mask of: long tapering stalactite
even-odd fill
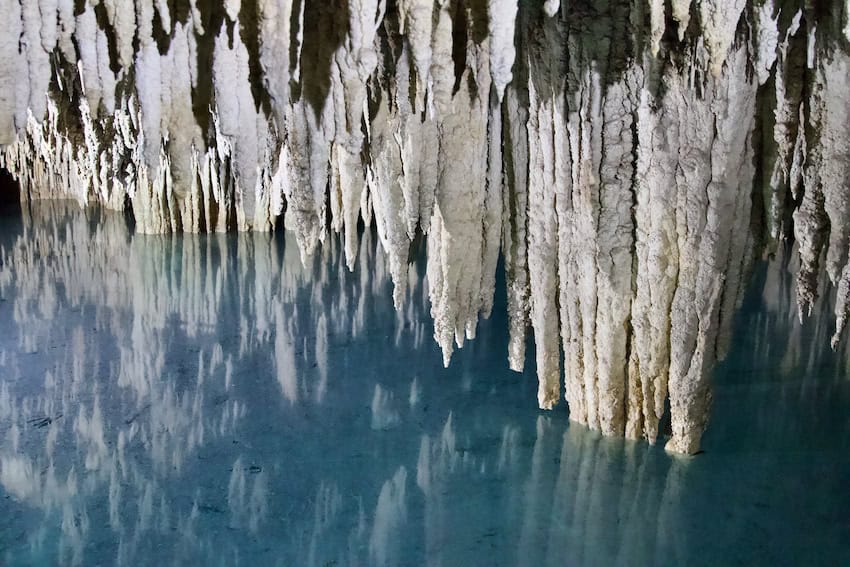
[[[132,213],[137,233],[267,231],[281,225],[292,232],[305,263],[331,232],[342,233],[347,268],[356,268],[362,223],[375,228],[395,287],[395,305],[403,309],[413,251],[427,242],[427,279],[435,336],[448,366],[454,348],[475,337],[477,321],[491,312],[500,257],[507,281],[510,368],[523,370],[527,332],[533,333],[540,408],[553,408],[565,391],[571,419],[607,434],[657,441],[668,404],[671,424],[670,451],[696,453],[711,406],[710,370],[729,345],[732,321],[757,258],[786,250],[785,240],[794,240],[799,317],[808,315],[819,293],[834,293],[835,347],[850,316],[850,2],[835,0],[531,0],[0,0],[0,164],[19,179],[23,199],[69,199]]]

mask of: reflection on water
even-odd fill
[[[704,442],[706,453],[690,459],[671,459],[659,448],[600,436],[568,423],[566,411],[538,412],[533,368],[524,375],[507,372],[503,297],[473,343],[443,371],[428,315],[427,293],[412,275],[403,312],[395,313],[383,258],[367,232],[356,273],[347,272],[338,242],[326,241],[321,256],[305,269],[295,243],[279,235],[132,236],[122,216],[43,201],[0,225],[0,564],[180,562],[304,565],[666,563],[850,561],[850,389],[846,340],[835,355],[828,349],[829,317],[799,326],[788,271],[781,260],[762,267],[742,313],[727,362],[717,370],[714,414]]]

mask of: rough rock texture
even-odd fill
[[[572,419],[605,433],[657,441],[667,400],[671,414],[670,450],[697,452],[711,404],[710,369],[728,346],[732,319],[755,256],[774,253],[789,236],[798,244],[798,313],[807,315],[820,292],[836,289],[834,346],[850,316],[850,19],[846,1],[821,4],[792,0],[518,2],[514,0],[184,1],[89,2],[0,0],[5,19],[0,42],[0,162],[20,179],[27,198],[66,198],[132,212],[138,233],[272,230],[281,214],[306,263],[330,230],[344,234],[346,266],[356,268],[360,222],[375,225],[395,287],[395,306],[404,309],[410,250],[427,241],[427,275],[436,340],[448,365],[454,348],[475,337],[477,320],[490,314],[498,259],[502,256],[507,280],[510,368],[523,369],[527,328],[533,331],[541,408],[553,408],[564,390]]]

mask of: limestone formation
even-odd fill
[[[668,400],[672,427],[669,450],[697,452],[711,404],[710,371],[729,343],[731,322],[755,259],[793,237],[799,250],[798,305],[800,316],[808,314],[820,290],[836,292],[834,346],[850,316],[850,8],[847,1],[761,0],[590,0],[569,2],[501,0],[137,0],[133,3],[113,0],[0,0],[0,164],[19,178],[24,198],[65,198],[131,212],[139,233],[291,230],[305,262],[332,231],[343,234],[347,267],[356,269],[360,222],[376,229],[395,287],[396,308],[403,309],[411,248],[427,241],[427,275],[435,338],[448,365],[453,349],[474,338],[479,317],[490,316],[500,255],[507,280],[510,367],[523,370],[527,329],[533,332],[540,407],[553,408],[564,390],[572,419],[608,434],[656,440]]]

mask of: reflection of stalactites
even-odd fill
[[[358,298],[357,305],[351,319],[351,336],[356,337],[360,335],[365,325],[368,298],[373,295],[373,289],[383,285],[385,277],[380,271],[382,264],[375,259],[376,251],[372,230],[367,229],[364,233],[360,247],[358,265],[371,268],[361,270],[355,294]]]
[[[315,354],[316,362],[318,369],[318,382],[316,385],[315,398],[318,405],[322,403],[327,392],[328,382],[328,337],[327,320],[323,312],[319,318],[316,329]]]
[[[402,465],[396,472],[393,477],[385,482],[381,489],[375,511],[371,536],[369,542],[370,561],[376,565],[397,565],[402,556],[400,548],[403,541],[400,532],[407,519],[407,499],[406,495],[407,469]]]
[[[499,452],[497,471],[502,474],[516,465],[518,458],[519,429],[513,425],[506,424],[503,428]]]
[[[583,428],[571,427],[563,434],[554,427],[544,427],[535,444],[535,457],[538,445],[546,451],[548,447],[560,447],[560,466],[556,472],[544,467],[545,458],[540,462],[540,470],[558,473],[535,478],[534,463],[528,481],[527,497],[523,504],[528,513],[523,537],[528,546],[520,550],[533,564],[569,563],[578,564],[600,561],[606,564],[624,562],[653,563],[666,556],[656,548],[664,539],[656,539],[658,511],[665,497],[663,487],[659,486],[658,479],[663,479],[670,463],[628,441],[610,440]],[[613,544],[601,548],[593,542],[609,539]],[[539,522],[544,523],[539,534],[533,531]],[[535,540],[539,542],[539,547],[530,546]]]
[[[28,330],[39,346],[60,339],[69,343],[44,375],[43,394],[21,399],[20,406],[28,409],[24,416],[6,381],[0,387],[0,416],[4,450],[0,456],[0,480],[9,494],[20,493],[26,503],[54,515],[67,513],[71,520],[60,545],[67,562],[72,563],[77,547],[86,548],[84,505],[97,493],[108,499],[109,524],[120,534],[119,557],[130,559],[138,552],[137,536],[148,530],[170,533],[172,511],[150,471],[157,475],[180,474],[188,456],[210,436],[230,434],[247,410],[228,387],[235,354],[204,338],[215,331],[217,308],[229,306],[221,292],[229,278],[226,257],[210,261],[217,247],[201,248],[198,237],[183,239],[130,237],[122,215],[105,212],[81,212],[72,202],[34,202],[24,216],[24,233],[1,255],[0,288],[5,297],[10,291],[9,273],[34,275],[14,278],[17,326]],[[166,372],[165,358],[172,328],[168,321],[176,318],[189,339],[210,343],[197,351],[197,369],[176,380]],[[26,431],[17,426],[32,417],[43,445],[30,460],[7,459],[7,450],[17,454]],[[252,472],[246,502],[246,526],[253,527],[251,519],[264,517],[265,484]],[[21,375],[19,348],[0,358],[6,376]],[[69,309],[72,325],[36,324],[64,307]],[[101,380],[92,380],[103,372],[116,379],[109,381],[109,407],[102,405]],[[106,362],[101,338],[110,335],[118,356]],[[76,319],[80,311],[96,318],[95,335]],[[69,446],[77,468],[65,469]],[[249,312],[264,307],[248,302],[239,308]],[[259,265],[259,269],[271,273],[279,268]],[[37,249],[50,250],[51,254],[34,253]],[[122,417],[110,412],[127,410]],[[265,249],[257,243],[257,255]]]
[[[689,530],[683,530],[682,526],[688,521],[688,517],[683,517],[683,509],[680,505],[682,499],[688,497],[687,485],[688,473],[692,468],[692,463],[685,459],[674,459],[670,464],[659,507],[658,515],[654,519],[658,525],[659,540],[666,542],[669,547],[656,550],[658,557],[670,558],[673,562],[680,563],[688,556],[686,551],[690,548],[688,538],[690,534]]]
[[[292,404],[298,401],[299,393],[299,387],[295,356],[294,340],[296,335],[292,327],[294,318],[285,316],[282,305],[278,304],[275,311],[276,315],[274,353],[274,360],[276,367],[277,379],[285,398]]]
[[[342,496],[336,484],[323,481],[319,484],[314,502],[314,515],[309,547],[307,554],[307,564],[312,565],[320,564],[319,554],[327,537],[328,532],[332,529],[340,514],[342,506]]]
[[[242,461],[242,457],[238,457],[230,470],[230,480],[227,486],[227,505],[230,510],[230,519],[235,525],[239,525],[245,501],[247,489],[247,476],[245,473],[245,467]]]
[[[0,385],[0,420],[12,423],[16,421],[14,418],[17,410],[16,406],[16,402],[12,397],[9,387],[9,381],[4,381]],[[0,367],[6,367],[5,361],[0,361]],[[13,375],[10,371],[9,373],[4,372],[5,376]],[[5,352],[4,350],[2,358],[5,358]]]
[[[84,508],[76,510],[67,502],[62,508],[61,535],[59,541],[59,554],[60,562],[69,564],[78,565],[82,564],[83,556],[87,533],[90,528],[90,521],[87,512]]]
[[[80,406],[79,412],[74,424],[74,430],[77,435],[77,443],[86,449],[85,465],[87,470],[98,470],[106,461],[108,454],[108,450],[106,446],[103,418],[99,400],[99,396],[95,396],[94,403],[90,417],[84,405]]]
[[[387,430],[396,427],[400,422],[400,415],[395,407],[395,401],[393,393],[385,390],[378,384],[376,384],[371,404],[371,428],[374,430]]]
[[[254,475],[254,482],[251,491],[250,499],[247,505],[248,524],[251,532],[256,533],[268,514],[268,507],[269,495],[267,478],[265,471],[261,471]]]
[[[453,414],[450,413],[443,428],[440,437],[432,441],[428,435],[422,435],[417,465],[417,486],[427,495],[431,494],[437,484],[453,472],[460,462],[460,455],[456,450],[456,435],[453,423]]]
[[[234,462],[231,472],[228,488],[227,500],[233,527],[247,525],[250,531],[256,533],[268,512],[268,489],[266,476],[262,468],[256,465],[245,466],[241,456]]]
[[[0,484],[2,484],[4,491],[18,499],[25,500],[37,495],[41,487],[35,473],[32,461],[28,458],[16,455],[0,456]]]
[[[111,464],[109,480],[108,502],[109,504],[109,517],[110,527],[117,532],[121,530],[122,526],[120,510],[122,499],[122,487],[118,469],[119,465],[118,459],[112,459]]]
[[[137,506],[137,510],[138,516],[136,529],[137,533],[143,533],[151,529],[154,512],[154,499],[153,486],[151,482],[145,482],[139,492]]]
[[[546,540],[548,534],[542,522],[549,514],[552,504],[552,499],[548,496],[552,491],[551,483],[555,479],[550,475],[545,475],[545,465],[550,460],[551,444],[555,437],[551,434],[552,426],[548,418],[538,416],[536,424],[536,438],[531,459],[531,472],[526,485],[526,492],[529,496],[524,503],[526,512],[523,522],[521,534],[517,549],[517,565],[539,565],[543,563],[543,557],[538,556],[546,549]]]
[[[421,387],[418,382],[418,378],[414,377],[410,385],[410,390],[408,400],[409,407],[412,409],[418,407],[421,396]]]

